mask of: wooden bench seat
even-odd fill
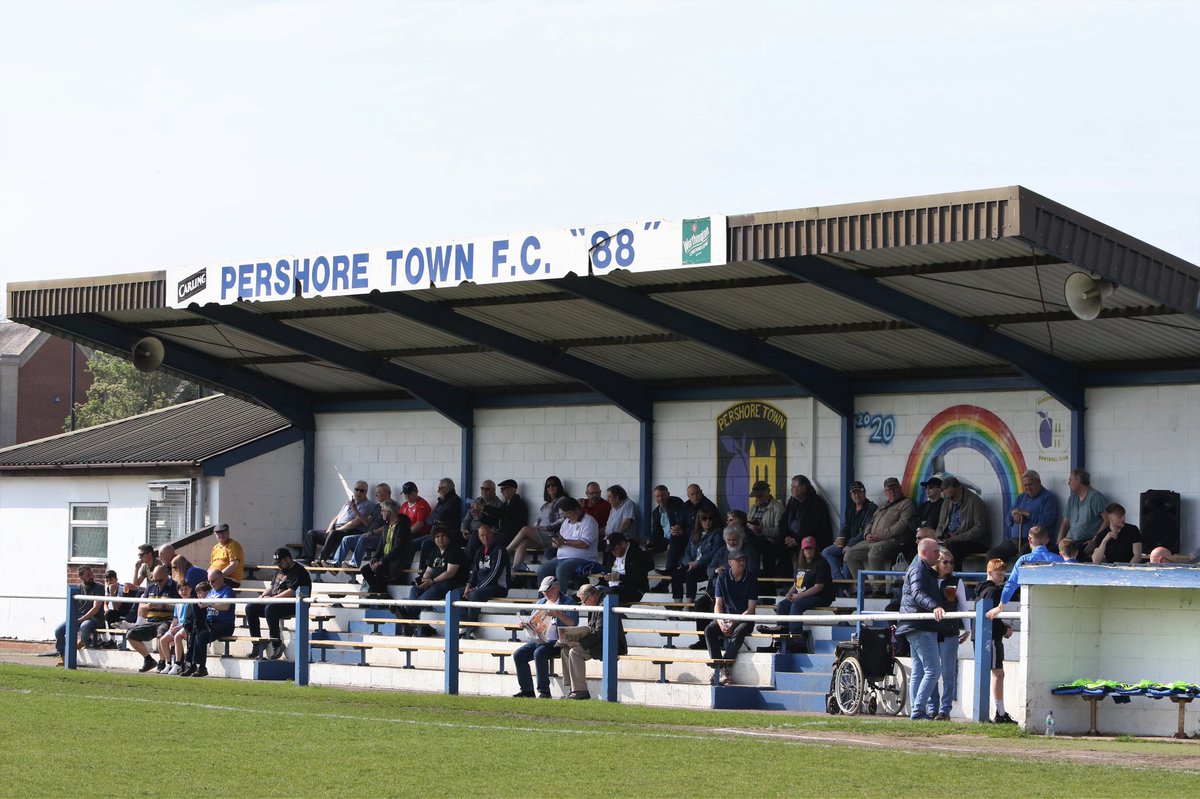
[[[732,666],[735,661],[731,659],[703,657],[681,655],[627,655],[621,656],[620,660],[627,660],[649,662],[659,666],[660,672],[659,678],[656,682],[661,684],[670,683],[665,674],[667,665],[684,664],[704,665],[714,669],[723,666]]]
[[[320,662],[327,662],[326,652],[332,649],[349,649],[357,651],[360,659],[357,665],[367,666],[366,652],[371,649],[387,649],[405,653],[405,662],[404,669],[413,669],[412,653],[418,651],[445,652],[444,646],[437,644],[426,644],[411,642],[318,641],[313,641],[310,645],[321,653]],[[505,667],[505,659],[511,657],[512,650],[469,648],[461,648],[458,654],[486,654],[498,659],[498,668],[496,674],[504,675],[508,673]]]

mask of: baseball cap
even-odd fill
[[[942,479],[935,476],[919,484],[923,488],[936,487],[940,488],[943,484]]]
[[[544,593],[552,586],[557,584],[558,582],[556,577],[552,575],[547,575],[541,582],[539,588],[539,593]]]
[[[748,558],[744,551],[739,549],[735,549],[728,552],[727,560],[744,560]]]
[[[274,560],[277,562],[284,558],[292,559],[293,555],[290,549],[286,547],[280,547],[274,551]]]
[[[402,494],[416,493],[418,490],[417,486],[413,481],[408,481],[403,484],[401,491]]]
[[[751,493],[756,494],[770,490],[770,484],[764,480],[759,480],[754,483],[751,489]]]
[[[865,493],[866,489],[864,484],[860,481],[855,480],[850,484],[849,491],[861,491]]]
[[[213,529],[214,533],[227,532],[229,531],[229,525],[226,523],[222,523],[217,525]]]
[[[809,536],[803,539],[801,543],[801,548],[817,548],[817,543],[815,537]]]
[[[884,484],[885,488],[897,488],[901,485],[898,479],[894,477],[890,477],[884,480]]]

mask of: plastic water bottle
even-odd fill
[[[1053,711],[1049,711],[1045,720],[1045,735],[1049,737],[1055,737],[1055,720]]]

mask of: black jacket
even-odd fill
[[[794,497],[789,498],[779,528],[779,540],[794,535],[791,530],[793,520],[798,519],[797,545],[806,535],[816,538],[818,554],[833,543],[832,522],[827,502],[814,491],[810,490],[807,498],[802,504]]]
[[[500,543],[505,546],[510,543],[522,527],[529,524],[529,514],[526,502],[519,494],[514,494],[511,501],[504,503],[498,507],[485,507],[481,515],[481,519],[494,526],[497,531]]]
[[[653,563],[650,556],[631,542],[625,554],[625,575],[621,582],[625,585],[636,589],[644,593],[649,592],[649,581],[648,574],[653,567]],[[609,551],[604,554],[604,563],[605,573],[611,573],[615,559],[613,552]]]
[[[409,551],[409,546],[411,538],[411,525],[407,517],[398,514],[395,526],[391,530],[393,538],[390,549],[388,545],[388,527],[383,528],[382,536],[371,560],[377,560],[383,563],[388,575],[388,583],[394,585],[405,582],[405,571],[411,566],[411,555]]]
[[[685,535],[693,532],[685,526],[685,503],[680,497],[670,496],[667,501],[666,510],[670,526],[680,525],[685,527]],[[659,506],[655,505],[649,512],[651,522],[649,539],[651,543],[661,542],[670,537],[670,529],[663,530],[661,514]]]
[[[903,585],[900,609],[900,613],[928,613],[941,606],[937,578],[933,568],[918,557],[911,564],[906,574]],[[904,634],[919,631],[936,632],[939,624],[932,619],[926,620],[900,621],[897,626],[896,634]]]

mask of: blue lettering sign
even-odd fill
[[[237,295],[242,298],[247,298],[252,296],[251,291],[251,283],[253,276],[254,268],[254,264],[242,264],[238,266],[238,286]]]
[[[532,275],[537,272],[541,264],[541,260],[535,256],[531,262],[529,259],[529,251],[532,250],[536,251],[540,250],[540,243],[536,236],[530,235],[524,241],[521,248],[521,267],[527,275]]]
[[[271,272],[271,265],[266,262],[259,262],[256,266],[254,297],[258,298],[271,296],[270,282]]]
[[[507,261],[507,251],[509,246],[509,242],[506,238],[502,240],[494,240],[493,245],[492,272],[493,279],[499,277],[499,270]]]
[[[356,253],[352,256],[351,279],[351,287],[357,289],[366,289],[370,287],[366,275],[366,268],[369,261],[369,253]]]
[[[456,280],[460,282],[464,280],[473,280],[473,270],[474,248],[473,243],[469,243],[464,251],[463,245],[456,245],[455,252],[455,260]]]
[[[332,260],[332,275],[331,290],[347,290],[349,287],[349,258],[343,255],[335,255]]]
[[[229,290],[234,287],[236,280],[236,271],[234,267],[230,266],[221,267],[221,298],[222,300],[227,298]]]
[[[310,264],[308,259],[304,259],[302,263],[300,260],[293,260],[293,266],[294,278],[296,282],[300,284],[302,293],[306,294],[309,290],[311,285],[310,278]]]
[[[330,280],[330,265],[328,259],[323,256],[318,256],[312,263],[311,276],[310,278],[312,290],[320,292],[326,290]]]
[[[425,265],[422,251],[418,248],[414,248],[409,251],[405,261],[405,274],[406,278],[410,284],[415,286],[420,284]]]
[[[275,266],[275,284],[274,293],[282,297],[287,296],[289,289],[289,273],[291,264],[286,260],[279,260]]]
[[[397,283],[399,264],[403,257],[403,250],[389,250],[386,254],[391,267],[391,285],[395,286]]]
[[[443,247],[426,247],[426,255],[429,266],[431,280],[438,283],[447,281],[451,261],[452,245],[447,245]]]

